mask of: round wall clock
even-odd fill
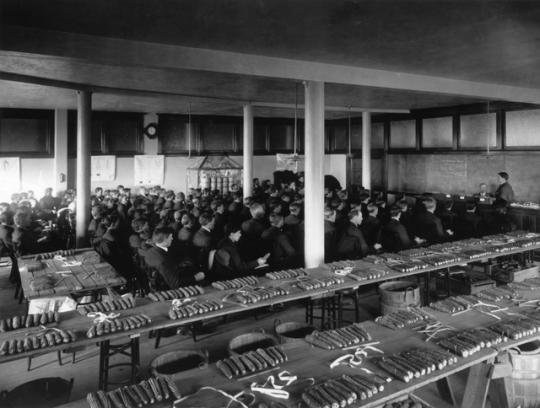
[[[157,123],[150,123],[145,127],[144,132],[150,139],[153,139],[157,137],[158,126]]]

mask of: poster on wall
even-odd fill
[[[289,170],[295,172],[295,173],[299,171],[299,166],[303,166],[304,160],[297,155],[293,154],[276,154],[277,158],[277,163],[276,170],[279,171]]]
[[[140,155],[138,156],[134,156],[134,163],[135,185],[162,185],[164,180],[164,156],[160,155]]]
[[[0,165],[0,191],[10,194],[21,191],[20,159],[21,158],[16,157],[14,158],[1,158]]]
[[[91,156],[91,181],[112,181],[115,179],[116,169],[116,156]]]

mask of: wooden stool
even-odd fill
[[[327,319],[336,320],[336,313],[337,309],[335,301],[336,300],[335,296],[330,296],[328,297],[312,299],[308,299],[308,303],[306,306],[306,313],[305,317],[306,323],[313,324],[314,319],[321,319],[321,329],[325,324]],[[321,316],[315,316],[314,311],[315,302],[319,300],[321,301]]]
[[[359,298],[358,289],[346,289],[344,290],[336,291],[336,295],[338,304],[338,324],[340,328],[343,320],[343,311],[350,311],[355,310],[355,322],[359,322],[360,317]],[[343,308],[343,298],[349,298],[353,300],[354,306],[353,308]]]
[[[99,379],[99,389],[107,392],[109,385],[135,384],[135,383],[140,381],[140,366],[139,343],[139,335],[134,335],[128,342],[114,345],[110,344],[110,340],[105,340],[100,343],[100,356]],[[127,367],[125,366],[131,367],[131,375],[129,379],[115,382],[109,380],[109,370],[119,367]],[[109,364],[109,359],[118,353],[129,357],[131,361],[122,363]]]

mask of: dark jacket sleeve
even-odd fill
[[[283,254],[283,258],[288,258],[286,259],[293,257],[295,254],[295,250],[293,246],[290,243],[287,237],[284,233],[280,234],[279,234],[277,239],[277,243],[280,247],[281,251]]]
[[[166,261],[158,267],[158,271],[162,276],[167,285],[173,289],[183,286],[189,286],[197,284],[194,276],[190,275],[184,275],[178,265],[170,261]]]
[[[407,249],[411,247],[411,241],[405,228],[403,225],[399,225],[399,226],[396,231],[401,242],[401,243],[403,249]]]
[[[233,270],[243,272],[253,269],[258,266],[257,260],[252,261],[247,263],[242,261],[238,252],[234,246],[232,249],[230,245],[226,245],[223,249],[225,249],[229,254],[230,258],[229,265]]]

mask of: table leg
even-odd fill
[[[441,379],[436,382],[437,388],[439,392],[440,397],[446,402],[450,404],[455,406],[456,402],[453,391],[450,384],[449,377],[446,377]]]
[[[471,367],[470,370],[465,390],[464,398],[462,404],[462,408],[482,408],[484,407],[491,379],[492,364],[480,363]]]
[[[507,389],[509,383],[503,378],[499,378],[497,379],[492,379],[489,389],[489,397],[492,408],[510,408],[510,402],[508,396],[512,391]]]

